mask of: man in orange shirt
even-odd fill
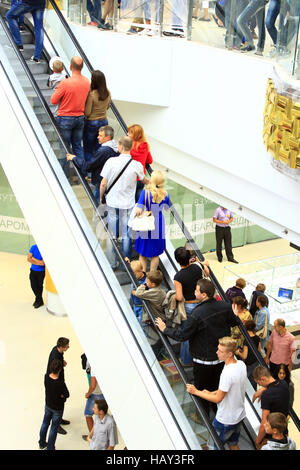
[[[53,94],[51,98],[51,103],[55,105],[59,104],[57,121],[66,144],[71,149],[74,155],[84,158],[83,154],[82,141],[84,125],[84,112],[85,104],[90,88],[90,83],[88,79],[81,74],[83,66],[83,61],[81,57],[74,56],[71,61],[70,68],[72,76],[60,82]],[[66,158],[65,152],[62,152],[59,161],[68,179],[69,177],[69,163]]]

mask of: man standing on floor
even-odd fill
[[[219,205],[214,214],[213,220],[216,224],[216,251],[217,257],[219,262],[222,262],[222,243],[224,239],[225,250],[228,261],[235,263],[239,263],[234,259],[234,256],[232,250],[232,240],[230,223],[233,221],[233,215],[231,211]]]
[[[36,308],[38,308],[44,304],[42,295],[43,293],[43,284],[45,276],[45,264],[39,250],[37,244],[31,246],[30,251],[27,257],[27,262],[31,263],[30,276],[30,281],[32,290],[35,295],[35,301],[32,305]]]
[[[34,56],[31,57],[31,61],[39,63],[42,55],[44,38],[43,19],[45,7],[45,0],[23,0],[17,2],[13,4],[9,11],[7,12],[6,17],[11,33],[16,44],[20,51],[24,51],[23,44],[18,22],[19,21],[19,17],[27,13],[31,13],[33,18],[34,24],[35,48],[34,52]]]
[[[64,359],[64,352],[66,352],[69,348],[70,347],[68,338],[60,337],[57,341],[57,343],[55,347],[53,347],[49,356],[47,367],[46,375],[49,375],[50,371],[50,367],[53,360],[57,360],[61,362],[62,366],[62,369],[60,373],[60,380],[64,382],[65,384],[64,367],[66,367],[67,363]],[[65,420],[62,418],[57,432],[60,434],[67,434],[67,433],[61,426],[61,424],[66,425],[70,424],[70,421]]]
[[[108,409],[108,406],[105,400],[96,400],[93,407],[93,411],[95,415],[94,425],[92,429],[89,434],[87,439],[90,446],[90,450],[114,450],[115,445],[118,444],[118,439],[116,427],[115,422],[112,416],[107,413]]]
[[[55,445],[57,434],[59,428],[63,413],[65,401],[69,396],[68,390],[63,380],[61,379],[60,374],[63,369],[62,364],[60,360],[55,360],[50,363],[49,372],[45,376],[44,384],[45,386],[45,412],[40,432],[39,446],[40,450],[55,450]],[[51,422],[52,422],[47,443],[46,440],[47,432]]]
[[[72,148],[72,153],[78,157],[84,158],[82,143],[84,124],[84,114],[85,104],[90,88],[90,83],[88,79],[82,75],[83,61],[81,57],[74,56],[71,60],[70,68],[72,73],[72,76],[60,82],[51,97],[51,102],[54,106],[59,104],[57,121],[67,146]],[[69,178],[69,163],[63,150],[59,160],[67,178]]]

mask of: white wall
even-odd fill
[[[265,150],[262,139],[263,113],[267,80],[271,76],[273,63],[265,59],[217,49],[177,39],[139,37],[97,30],[89,27],[73,26],[74,31],[94,68],[99,68],[106,74],[113,98],[127,124],[135,122],[142,124],[152,146],[153,156],[158,163],[173,171],[243,207],[254,222],[259,218],[259,224],[283,237],[300,244],[300,220],[295,215],[300,211],[300,196],[299,183],[273,169],[270,164],[270,157]],[[288,234],[282,233],[286,227]]]

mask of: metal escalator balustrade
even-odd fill
[[[12,43],[8,51],[8,55],[15,55],[20,61],[26,74],[26,80],[20,68],[16,66],[16,61],[14,57],[12,61],[18,73],[19,80],[22,85],[23,89],[43,128],[47,131],[50,147],[55,146],[58,154],[63,146],[66,153],[68,150],[65,146],[57,128],[49,107],[41,92],[38,88],[33,78],[28,65],[20,52]],[[204,417],[202,425],[198,422],[203,413],[196,400],[187,394],[185,388],[185,382],[182,381],[183,371],[172,371],[172,381],[174,378],[174,385],[177,389],[177,396],[179,395],[178,391],[179,387],[181,396],[180,403],[187,416],[194,415],[194,420],[190,420],[199,433],[206,434],[204,439],[202,435],[200,441],[201,446],[206,445],[211,435],[213,440],[216,444],[217,448],[222,448],[222,447],[212,427],[207,434],[207,428],[211,427],[209,421],[205,427],[206,418]],[[97,207],[89,187],[76,168],[75,170],[82,186],[88,195],[84,204],[84,210],[87,211],[86,203],[89,202],[88,210],[89,214],[88,218],[91,220],[91,214],[97,217]],[[128,277],[128,281],[137,286],[136,281],[130,268],[127,264],[114,241],[108,238],[103,242],[111,243],[118,254],[121,265],[124,267]],[[174,362],[177,361],[170,346],[168,340],[161,335],[161,338],[169,352],[171,358],[174,357]],[[154,322],[154,317],[146,302],[144,307]],[[5,23],[1,18],[1,23],[3,31],[10,35]],[[105,223],[99,219],[103,225],[103,229],[107,230]],[[154,341],[150,339],[150,344]],[[153,339],[156,341],[157,337]]]

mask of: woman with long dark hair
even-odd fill
[[[93,158],[99,146],[98,140],[97,139],[99,128],[108,124],[107,115],[107,109],[109,108],[111,100],[111,94],[107,88],[105,75],[100,70],[93,70],[91,77],[91,85],[89,94],[85,106],[85,122],[83,138],[84,155],[86,160],[89,161]]]

